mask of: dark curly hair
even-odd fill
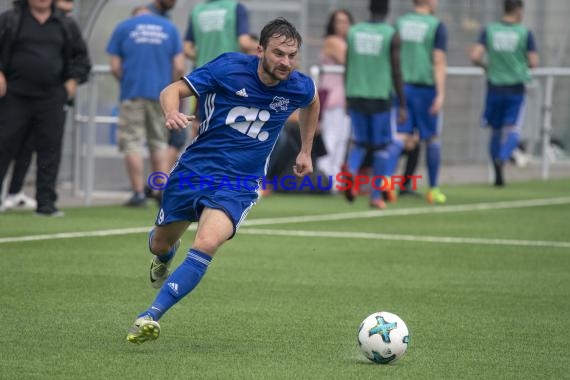
[[[508,14],[513,12],[518,9],[524,7],[523,1],[521,0],[505,0],[504,3],[504,12]]]
[[[294,25],[284,18],[280,17],[267,23],[263,28],[260,34],[260,39],[259,44],[265,49],[266,49],[270,38],[275,37],[280,37],[285,36],[287,41],[288,40],[292,39],[297,41],[299,48],[302,43],[302,38],[297,30]]]

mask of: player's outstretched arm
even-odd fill
[[[160,96],[160,102],[165,118],[165,124],[166,128],[171,129],[178,130],[186,128],[195,117],[183,114],[179,111],[180,107],[180,99],[188,97],[194,94],[185,82],[180,80],[171,84],[161,91]]]
[[[302,176],[310,174],[314,171],[313,170],[311,154],[314,136],[317,128],[320,105],[318,94],[315,91],[315,96],[312,102],[307,107],[300,110],[299,119],[301,139],[301,149],[297,157],[295,166],[294,167],[294,173],[298,176]]]

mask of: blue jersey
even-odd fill
[[[121,81],[120,100],[139,98],[157,100],[162,89],[172,82],[172,76],[173,70],[172,61],[177,54],[182,53],[182,44],[180,36],[174,24],[165,18],[154,14],[145,14],[126,19],[115,28],[107,47],[107,53],[121,58],[123,75]]]
[[[217,180],[251,177],[260,178],[265,174],[268,158],[286,120],[296,109],[306,107],[313,101],[316,91],[313,81],[307,76],[294,70],[289,78],[273,86],[267,86],[260,81],[257,72],[259,57],[232,52],[223,54],[183,78],[199,99],[200,114],[203,118],[198,135],[182,156],[178,164],[202,176],[209,176]]]

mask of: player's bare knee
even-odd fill
[[[213,255],[222,243],[216,239],[212,237],[206,236],[197,236],[194,241],[192,248],[196,249],[207,254]]]
[[[150,251],[155,255],[160,255],[167,254],[170,250],[172,248],[173,244],[165,239],[161,239],[161,238],[155,236],[152,240],[150,244]]]

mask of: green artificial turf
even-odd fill
[[[161,338],[137,347],[125,341],[125,334],[137,313],[147,308],[156,293],[147,283],[149,258],[145,233],[13,242],[1,242],[7,237],[152,226],[156,209],[134,210],[117,207],[67,209],[65,219],[45,219],[22,213],[0,214],[0,257],[2,264],[0,303],[0,378],[5,379],[159,379],[376,379],[506,379],[567,378],[570,368],[568,333],[570,309],[570,247],[553,243],[570,243],[568,232],[569,201],[547,206],[503,208],[440,213],[420,211],[428,206],[423,200],[403,199],[373,217],[288,223],[273,219],[288,216],[322,215],[370,211],[364,198],[349,206],[341,197],[275,195],[260,201],[247,220],[266,220],[259,225],[244,226],[239,234],[220,250],[199,287],[161,319]],[[394,365],[382,366],[368,363],[358,351],[355,332],[365,316],[383,309],[397,314],[407,323],[412,337],[406,356]],[[500,191],[483,185],[446,187],[449,203],[439,208],[492,202],[567,197],[570,180],[513,184]],[[192,230],[182,238],[185,249],[192,243]],[[280,231],[284,234],[258,234],[254,229]],[[389,215],[392,210],[409,210],[411,215]],[[329,234],[325,236],[300,236],[306,232]],[[436,238],[433,242],[414,241],[427,236]],[[466,239],[451,242],[436,239],[450,237]],[[177,264],[185,257],[182,249],[175,259]],[[545,246],[531,246],[527,242],[542,241]],[[487,239],[509,239],[499,245]],[[350,237],[364,232],[373,238]],[[400,234],[413,239],[399,239]]]

